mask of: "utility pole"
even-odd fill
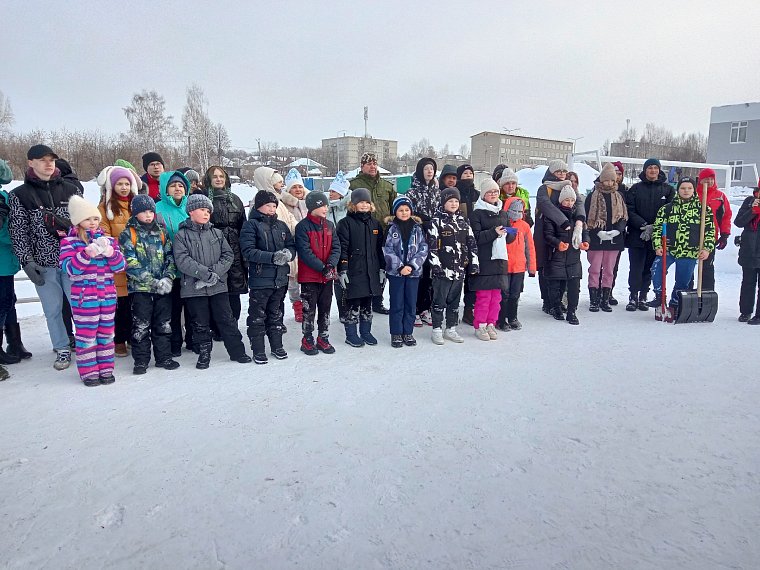
[[[221,135],[221,131],[222,125],[218,124],[217,128],[218,142],[217,148],[218,154],[218,165],[222,167],[222,156],[221,139],[222,141]]]
[[[368,138],[368,125],[367,127],[368,121],[368,106],[364,106],[364,118],[365,128],[364,139]]]

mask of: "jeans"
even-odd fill
[[[416,278],[400,276],[388,276],[387,281],[389,286],[390,300],[389,326],[391,335],[412,335],[414,330],[415,314],[417,295],[420,279]]]
[[[689,289],[689,284],[693,277],[695,266],[698,260],[690,258],[676,258],[668,253],[666,262],[665,275],[668,269],[674,262],[676,266],[675,283],[671,297],[671,304],[676,305],[678,304],[677,292]],[[657,256],[652,265],[652,280],[655,292],[659,299],[661,295],[663,272],[661,256]]]
[[[45,281],[43,285],[35,287],[43,309],[51,342],[54,350],[69,350],[69,340],[67,331],[63,321],[62,312],[64,295],[69,299],[71,294],[71,285],[69,279],[59,268],[51,267],[42,267],[41,270]]]

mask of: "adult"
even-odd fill
[[[554,159],[549,162],[547,170],[542,180],[542,184],[537,191],[534,235],[540,291],[543,302],[542,310],[549,315],[551,309],[551,305],[547,282],[544,276],[544,268],[547,264],[552,247],[547,245],[544,236],[544,218],[552,220],[561,230],[566,231],[572,229],[572,245],[576,248],[580,247],[586,216],[585,206],[576,190],[576,205],[572,220],[569,221],[559,208],[559,195],[563,187],[572,185],[567,179],[568,167],[562,159]]]
[[[621,161],[616,161],[612,163],[612,164],[615,169],[616,173],[616,181],[618,186],[618,190],[624,194],[627,192],[628,188],[623,182],[624,174],[624,167]]]
[[[577,193],[579,193],[579,177],[577,173],[573,171],[568,171],[567,176],[567,178],[571,183],[573,190]]]
[[[739,247],[738,262],[742,269],[742,278],[739,303],[740,311],[739,322],[746,322],[752,325],[760,325],[760,183],[759,187],[754,189],[753,195],[745,198],[734,220],[736,226],[743,229]]]
[[[616,175],[617,188],[624,196],[628,190],[628,186],[623,183],[624,171],[624,167],[621,161],[614,161],[612,164],[615,169]],[[617,257],[613,271],[613,276],[612,289],[610,293],[608,302],[610,306],[614,306],[618,305],[618,301],[614,296],[614,289],[616,282],[619,266],[620,259],[622,254],[617,256]],[[601,275],[599,287],[602,288],[601,279]]]
[[[502,172],[497,182],[500,188],[500,200],[505,203],[510,198],[515,196],[521,199],[524,203],[523,220],[531,227],[535,224],[531,215],[530,196],[528,190],[519,186],[518,176],[512,169],[507,167]]]
[[[370,191],[372,202],[375,206],[374,217],[381,225],[384,232],[387,228],[386,218],[390,217],[393,203],[397,195],[396,191],[390,182],[381,178],[379,174],[376,153],[366,152],[361,156],[360,173],[350,182],[349,189],[366,188]],[[373,311],[380,314],[389,314],[389,310],[383,305],[383,297],[382,293],[372,298]]]
[[[140,178],[148,186],[148,194],[157,202],[161,199],[160,184],[160,175],[165,172],[165,164],[160,154],[152,151],[144,154],[142,157],[143,168],[146,173]]]
[[[132,163],[126,160],[122,159],[117,159],[114,163],[115,166],[120,166],[129,169],[134,175],[140,186],[138,190],[138,194],[148,195],[148,186],[142,178],[138,174],[136,169]],[[103,197],[101,195],[101,200]]]
[[[474,209],[474,204],[480,199],[480,194],[474,183],[475,176],[473,166],[466,164],[458,167],[456,171],[457,177],[456,187],[459,191],[460,195],[460,210],[466,218],[470,218]],[[462,322],[469,325],[473,325],[474,313],[474,306],[476,299],[476,292],[470,288],[470,282],[471,278],[468,271],[465,275],[463,300],[464,298],[464,306]]]
[[[628,231],[625,242],[629,255],[629,300],[626,306],[626,311],[648,310],[647,297],[651,283],[651,268],[656,256],[652,241],[653,224],[660,208],[673,200],[675,193],[672,187],[667,182],[667,178],[658,159],[650,158],[645,161],[643,169],[639,176],[640,181],[632,185],[626,194],[626,204],[628,212]]]
[[[703,188],[706,183],[708,187],[707,194],[707,203],[713,214],[713,223],[716,233],[716,246],[703,263],[702,284],[703,289],[714,290],[715,286],[715,279],[714,262],[716,250],[723,250],[727,245],[731,230],[732,212],[728,198],[717,186],[715,171],[710,168],[704,168],[699,173],[695,191],[701,204],[703,197]]]
[[[27,153],[28,168],[25,175],[24,183],[9,194],[10,217],[9,229],[14,253],[24,271],[35,286],[45,317],[52,346],[56,353],[54,368],[59,371],[68,368],[71,362],[70,342],[62,316],[64,296],[70,296],[71,284],[59,267],[60,241],[67,233],[71,225],[68,209],[69,197],[78,194],[78,188],[63,179],[55,165],[58,156],[46,145],[39,144],[31,147]]]
[[[56,167],[60,172],[63,179],[77,187],[79,191],[79,195],[83,197],[84,191],[84,187],[82,184],[73,168],[68,161],[62,158],[58,158],[55,162]]]

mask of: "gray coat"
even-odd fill
[[[213,228],[211,223],[200,225],[188,219],[181,223],[174,237],[173,244],[175,263],[181,275],[181,298],[210,296],[228,292],[226,276],[234,260],[234,255],[233,251],[220,230]],[[211,272],[216,273],[220,279],[214,286],[196,289],[196,281],[208,281]]]

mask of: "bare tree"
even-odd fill
[[[231,143],[227,130],[221,123],[217,123],[213,128],[214,134],[216,154],[217,154],[217,164],[221,165],[223,156],[225,155],[225,150],[230,147]]]
[[[193,84],[187,90],[187,96],[182,118],[182,134],[189,139],[190,154],[187,159],[191,163],[195,161],[204,172],[208,168],[216,145],[216,133],[207,112],[208,102],[202,89],[197,85]]]
[[[133,95],[131,104],[123,109],[130,125],[129,135],[137,145],[146,150],[155,150],[165,148],[169,140],[176,132],[172,116],[166,114],[165,99],[154,90],[148,91],[144,90]]]
[[[470,155],[470,147],[467,143],[460,145],[458,154],[468,159],[469,159]]]
[[[0,132],[8,133],[15,122],[15,118],[11,107],[10,100],[0,90]]]

